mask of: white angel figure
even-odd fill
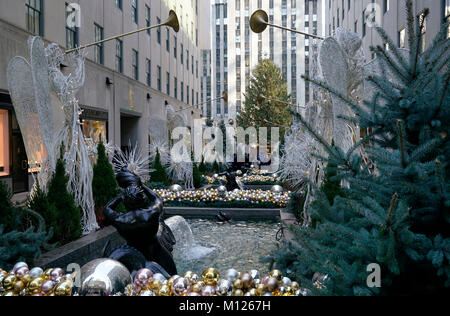
[[[8,80],[14,107],[18,116],[19,124],[23,132],[24,141],[27,145],[38,140],[37,144],[44,144],[47,155],[37,179],[41,187],[46,190],[48,182],[56,166],[56,160],[60,155],[60,147],[64,145],[64,158],[66,165],[66,172],[69,177],[68,190],[74,195],[75,203],[83,210],[82,223],[83,234],[87,234],[98,229],[94,208],[92,189],[92,167],[89,157],[79,118],[81,112],[75,94],[84,84],[85,75],[84,58],[79,52],[72,53],[65,58],[65,54],[57,44],[51,44],[45,49],[42,39],[38,37],[32,37],[29,42],[31,53],[31,66],[23,57],[16,57],[10,63],[8,69]],[[54,122],[55,112],[59,110],[52,106],[51,91],[56,94],[64,113],[64,121],[62,129],[56,131]],[[61,65],[65,60],[68,65],[69,75],[64,75],[61,70]],[[30,117],[38,117],[38,124],[30,130]],[[29,145],[26,149],[29,157],[34,157],[33,147]]]

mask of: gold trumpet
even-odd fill
[[[66,51],[66,54],[72,53],[72,52],[83,49],[93,46],[101,44],[112,40],[128,36],[134,34],[149,30],[151,29],[160,27],[165,26],[171,27],[176,33],[178,33],[180,28],[179,21],[176,12],[172,10],[170,10],[169,14],[169,18],[164,23],[152,26],[147,27],[126,33],[112,37],[99,41],[92,43],[79,47]]]
[[[250,26],[253,32],[257,33],[261,33],[266,30],[267,27],[270,26],[284,30],[300,34],[314,38],[322,40],[324,40],[324,38],[323,37],[307,33],[292,29],[277,25],[269,23],[269,18],[267,13],[263,10],[256,10],[252,15],[250,21]]]

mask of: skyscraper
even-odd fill
[[[234,117],[240,110],[243,104],[245,90],[251,77],[251,72],[262,58],[270,58],[283,70],[288,86],[288,90],[292,95],[296,105],[301,106],[308,102],[310,98],[309,87],[299,76],[304,73],[308,74],[309,70],[311,49],[314,39],[279,29],[271,28],[260,34],[253,33],[250,28],[249,21],[253,12],[259,9],[265,10],[268,14],[271,23],[317,35],[324,35],[323,18],[322,10],[324,6],[323,0],[282,0],[278,1],[246,0],[213,0],[211,9],[212,47],[212,92],[213,98],[218,98],[224,90],[229,93],[229,101],[227,105],[223,101],[213,102],[211,111],[214,118]]]

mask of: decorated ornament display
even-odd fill
[[[214,268],[208,268],[200,276],[191,271],[187,271],[181,276],[176,275],[168,279],[147,269],[140,269],[132,279],[128,270],[119,262],[109,259],[97,259],[83,266],[80,272],[81,288],[76,287],[74,282],[78,277],[77,273],[70,275],[65,275],[62,269],[56,268],[44,270],[38,267],[31,269],[23,262],[16,264],[12,270],[8,272],[0,269],[0,296],[77,296],[81,295],[86,296],[220,296],[224,297],[233,296],[303,296],[306,292],[301,290],[299,283],[293,281],[286,277],[278,270],[271,271],[268,276],[262,276],[257,270],[241,273],[234,269],[229,269],[222,278],[218,270]]]
[[[12,270],[8,272],[0,269],[0,296],[70,296],[73,284],[72,276],[68,275],[64,275],[64,271],[62,269],[58,268],[44,270],[38,267],[29,270],[27,263],[19,262],[14,266]]]
[[[245,201],[255,204],[266,203],[272,203],[284,209],[288,204],[290,200],[290,196],[291,192],[276,192],[260,190],[235,190],[229,193],[225,188],[220,190],[215,189],[190,191],[186,191],[184,190],[176,192],[170,189],[168,190],[155,190],[155,191],[165,203],[173,201],[183,202],[181,201],[196,202],[206,202],[210,203],[222,201],[222,202]]]
[[[268,174],[263,171],[257,170],[252,170],[250,173],[242,175],[242,171],[237,171],[237,175],[236,180],[249,184],[254,183],[277,183],[281,182],[281,178],[277,175]],[[209,184],[213,184],[218,182],[227,183],[226,176],[221,176],[217,175],[211,176],[202,176]]]

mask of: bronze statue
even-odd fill
[[[113,200],[106,206],[104,213],[107,223],[115,227],[119,233],[127,242],[127,246],[117,249],[110,254],[109,257],[122,262],[126,266],[133,272],[145,267],[149,268],[156,273],[160,273],[165,271],[159,271],[158,264],[170,275],[177,275],[176,266],[172,256],[173,247],[176,241],[170,229],[163,221],[164,213],[163,203],[159,196],[142,184],[140,178],[125,168],[117,174],[116,178],[120,187],[124,189],[124,193]],[[127,213],[122,213],[117,210],[121,202],[125,207]],[[145,266],[143,266],[144,262],[145,257]]]

